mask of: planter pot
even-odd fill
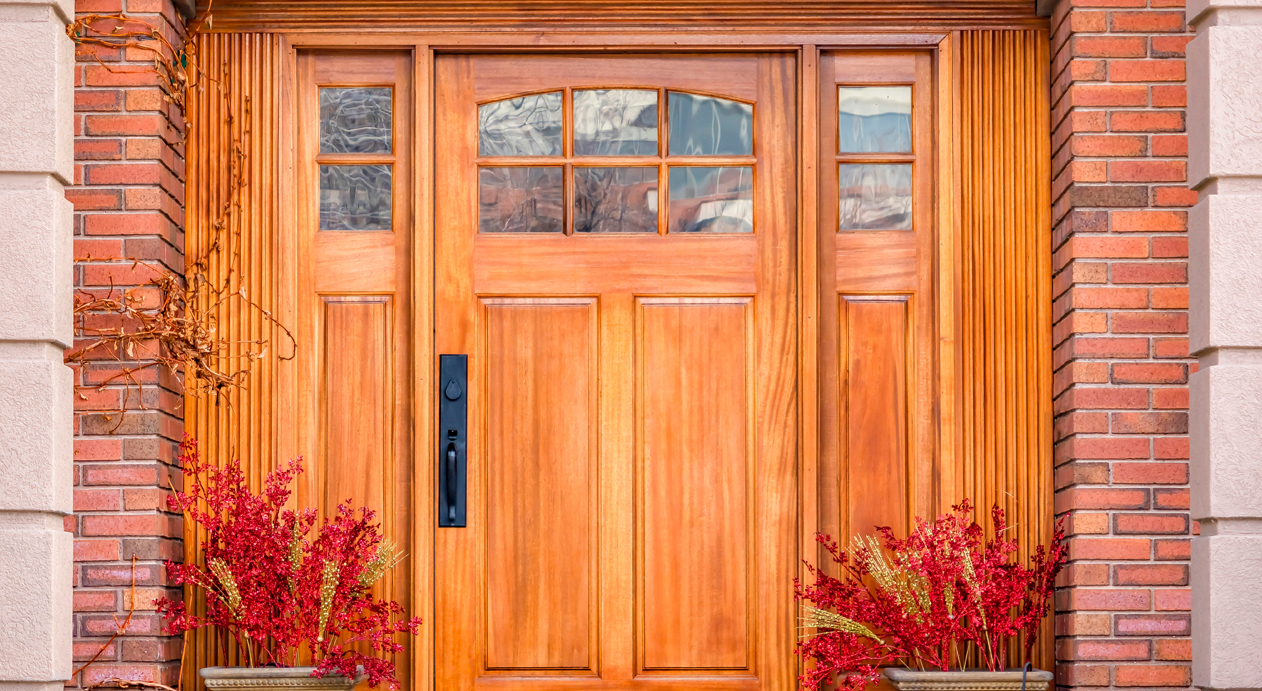
[[[364,678],[360,666],[358,676],[353,679],[331,674],[321,678],[310,676],[315,667],[263,667],[259,668],[241,667],[208,667],[198,671],[208,689],[231,691],[350,691]]]
[[[894,688],[900,691],[1022,691],[1022,670],[993,672],[984,670],[938,671],[919,671],[902,668],[886,668],[884,674]],[[1054,675],[1047,671],[1032,669],[1025,673],[1025,691],[1046,691]]]

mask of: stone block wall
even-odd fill
[[[1055,511],[1066,519],[1071,539],[1070,564],[1061,578],[1056,617],[1057,685],[1063,688],[1185,688],[1191,684],[1189,539],[1197,528],[1189,513],[1189,375],[1197,368],[1188,351],[1188,210],[1197,200],[1188,187],[1185,48],[1190,39],[1181,0],[1059,0],[1052,17],[1052,91],[1055,452]]]
[[[163,559],[181,559],[181,520],[166,510],[165,498],[179,473],[172,465],[183,430],[180,386],[164,368],[150,367],[136,370],[137,385],[117,376],[122,368],[142,367],[146,361],[103,357],[74,372],[80,388],[74,400],[75,415],[73,516],[65,524],[74,535],[74,656],[76,668],[100,652],[99,658],[69,684],[87,686],[113,677],[176,684],[181,640],[162,636],[152,601],[162,595],[179,597],[179,588],[168,588]],[[74,285],[77,292],[101,294],[141,286],[131,293],[147,305],[157,304],[158,290],[146,284],[162,270],[183,272],[183,122],[177,109],[164,98],[153,69],[153,53],[142,49],[80,45],[77,52],[74,85],[74,185],[65,195],[74,205]],[[76,0],[77,15],[126,12],[134,20],[156,27],[176,46],[181,42],[185,24],[171,0]],[[101,651],[134,606],[127,630]],[[111,316],[97,315],[92,324],[110,324]],[[133,560],[136,599],[132,603]],[[108,28],[111,20],[101,20],[98,26]],[[109,386],[95,388],[115,376]]]

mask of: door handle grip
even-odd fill
[[[447,503],[447,520],[454,523],[456,519],[457,481],[457,452],[455,442],[450,442],[447,447],[445,457],[446,469],[445,476],[446,482],[445,491]]]

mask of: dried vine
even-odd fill
[[[157,27],[121,13],[83,15],[67,28],[67,34],[107,71],[121,71],[101,60],[98,49],[125,51],[135,48],[152,54],[152,71],[164,98],[184,119],[191,92],[217,88],[227,104],[225,122],[229,135],[224,200],[211,219],[209,240],[196,256],[186,258],[184,275],[129,257],[76,257],[78,263],[103,263],[147,269],[155,274],[142,285],[121,289],[111,284],[105,292],[76,289],[74,309],[76,345],[65,356],[66,363],[79,366],[110,359],[120,364],[119,370],[95,384],[76,384],[76,394],[86,400],[86,390],[100,391],[112,385],[126,384],[119,409],[103,412],[119,414],[116,431],[135,392],[141,410],[145,408],[140,371],[155,368],[168,370],[185,394],[210,395],[228,402],[227,392],[243,388],[254,364],[268,354],[270,338],[231,341],[221,336],[217,315],[222,308],[258,314],[288,342],[288,354],[278,355],[281,360],[293,359],[296,343],[291,331],[241,287],[233,287],[239,274],[241,236],[232,219],[242,213],[242,196],[250,184],[247,151],[251,134],[248,96],[244,101],[244,116],[238,124],[224,79],[213,79],[198,68],[193,40],[177,45]],[[210,21],[208,12],[187,29],[190,37]],[[224,267],[219,277],[211,271],[215,266]],[[181,142],[185,134],[171,124]]]

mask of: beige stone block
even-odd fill
[[[0,473],[5,491],[0,491],[0,511],[44,511],[70,514],[72,510],[72,476],[73,384],[71,370],[62,363],[61,350],[46,344],[22,344],[0,343],[0,421]]]
[[[0,341],[51,341],[67,348],[72,342],[73,205],[65,199],[63,186],[47,173],[0,177],[0,245]]]
[[[0,681],[45,682],[68,679],[71,671],[72,582],[73,536],[60,529],[59,521],[54,518],[45,525],[33,522],[16,525],[0,523],[0,581],[0,613],[3,617],[3,633],[0,637]]]
[[[1192,590],[1193,685],[1205,689],[1262,689],[1262,666],[1259,662],[1259,643],[1262,639],[1262,535],[1220,535],[1192,538],[1191,580]]]
[[[5,108],[0,109],[0,172],[56,173],[66,185],[73,181],[73,43],[65,34],[64,6],[60,3],[0,3],[0,90],[4,95]]]
[[[1196,188],[1211,178],[1261,176],[1262,169],[1262,69],[1241,69],[1241,65],[1256,65],[1262,52],[1262,25],[1214,26],[1200,30],[1187,49],[1189,165],[1189,185]]]
[[[1218,364],[1202,368],[1190,377],[1191,408],[1190,413],[1191,461],[1190,465],[1191,507],[1193,519],[1262,517],[1262,424],[1262,360],[1254,364]]]
[[[1208,194],[1194,207],[1189,217],[1189,331],[1191,352],[1196,353],[1210,348],[1262,346],[1262,285],[1262,271],[1258,270],[1257,259],[1262,256],[1262,195],[1230,194]]]

